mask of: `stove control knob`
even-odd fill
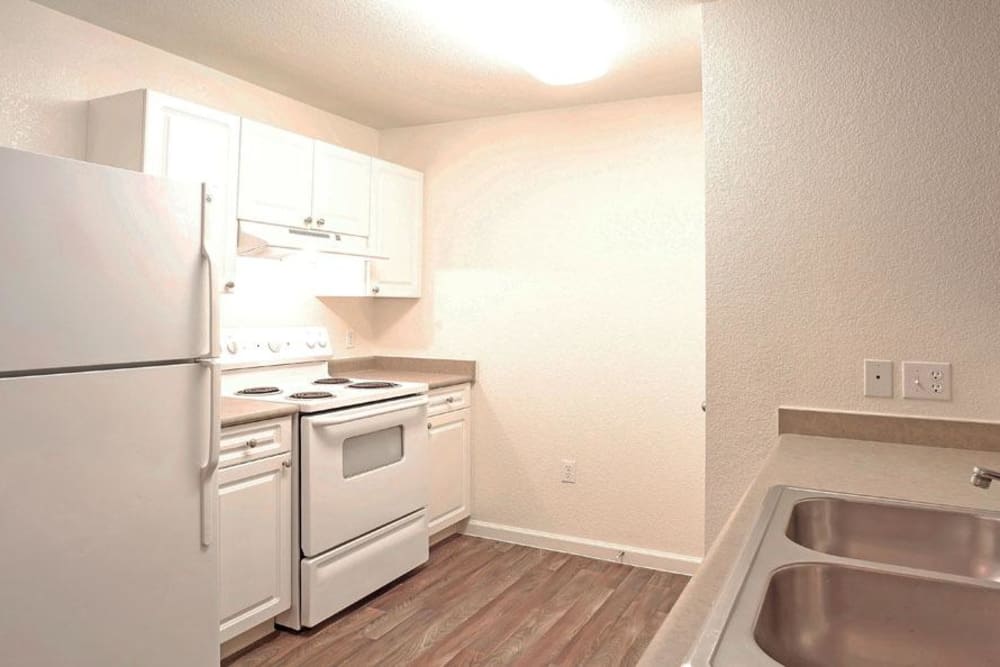
[[[237,341],[231,339],[226,342],[226,350],[231,354],[236,354],[238,351],[238,345]]]
[[[271,351],[276,353],[280,351],[281,347],[281,343],[278,341],[268,341],[268,347]]]
[[[318,339],[318,344],[320,348],[326,348],[328,344],[326,339],[322,338]]]
[[[310,338],[305,341],[307,348],[312,349],[316,347],[316,341],[311,338]]]

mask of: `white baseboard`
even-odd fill
[[[596,559],[622,563],[634,566],[687,575],[693,575],[703,559],[697,557],[618,544],[528,529],[476,520],[470,520],[462,532],[466,535],[576,555]]]

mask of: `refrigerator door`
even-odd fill
[[[212,369],[197,363],[140,368],[0,379],[0,467],[2,478],[0,574],[5,610],[0,628],[1,663],[23,667],[108,667],[140,665],[147,667],[209,667],[219,663],[217,554],[215,544],[203,545],[202,493],[210,494],[215,508],[216,480],[210,473],[203,484],[201,469],[209,456]]]
[[[0,266],[4,267],[0,288],[0,312],[7,314],[0,342],[0,373],[17,373],[34,370],[138,364],[213,356],[210,346],[211,274],[203,245],[201,185],[174,182],[110,167],[0,148]]]

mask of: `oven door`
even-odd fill
[[[301,546],[305,557],[312,557],[377,529],[426,506],[428,471],[427,467],[426,396],[416,396],[315,415],[304,415],[301,419]]]

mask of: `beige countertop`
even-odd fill
[[[466,374],[441,373],[421,371],[391,370],[372,368],[348,371],[347,374],[352,378],[367,380],[378,380],[404,382],[418,382],[428,384],[430,389],[434,389],[472,382],[474,377]]]
[[[769,488],[776,484],[1000,511],[1000,489],[985,491],[973,487],[968,481],[973,465],[1000,468],[1000,453],[786,434],[782,435],[759,475],[746,493],[680,598],[649,646],[640,663],[644,667],[656,665],[675,666],[683,664],[757,517],[758,510]]]
[[[474,361],[407,357],[372,356],[368,357],[334,359],[329,362],[329,372],[333,375],[341,375],[359,379],[426,383],[432,389],[474,382],[476,374],[476,365]]]
[[[298,410],[296,406],[282,403],[227,397],[222,397],[221,416],[222,427],[234,426],[252,422],[295,414]]]

